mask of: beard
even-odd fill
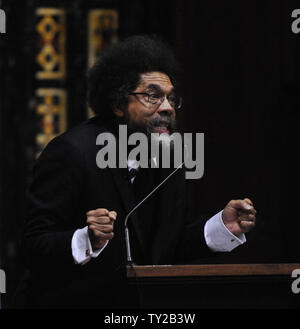
[[[155,118],[150,120],[143,124],[132,121],[128,114],[129,113],[126,113],[123,124],[126,124],[128,129],[129,134],[133,133],[138,132],[144,133],[147,137],[148,139],[151,138],[151,134],[155,133],[160,135],[163,134],[162,136],[170,135],[177,131],[176,123],[176,119],[172,117],[169,115],[159,115],[159,116]]]
[[[176,118],[164,114],[150,120],[144,124],[138,124],[129,119],[127,125],[129,134],[136,132],[142,132],[147,136],[149,144],[148,148],[150,152],[150,146],[151,142],[158,143],[160,146],[163,153],[165,149],[169,148],[173,149],[173,139],[172,135],[176,130]]]
[[[171,152],[172,155],[174,151],[174,137],[171,135],[177,131],[177,127],[175,118],[167,114],[159,115],[155,118],[150,120],[143,124],[133,121],[130,117],[127,111],[125,111],[125,116],[117,119],[117,124],[127,125],[127,131],[128,137],[134,133],[142,133],[147,136],[148,143],[147,147],[149,159],[151,158],[151,143],[155,143],[159,145],[159,151],[162,155],[165,152]],[[136,147],[136,145],[128,145],[127,147],[128,155],[132,149]],[[158,167],[161,168],[161,157],[160,155],[159,160]]]
[[[173,133],[177,132],[176,120],[174,117],[165,114],[157,116],[157,117],[148,121],[144,124],[139,124],[132,121],[130,117],[126,114],[122,123],[127,125],[128,136],[131,134],[136,132],[146,134],[148,141],[147,150],[148,148],[149,160],[151,157],[151,144],[153,143],[159,145],[159,151],[160,155],[157,165],[160,169],[162,166],[161,162],[162,160],[162,154],[165,152],[171,152],[171,159],[173,158],[174,146],[174,138]],[[128,145],[128,151],[135,147]]]

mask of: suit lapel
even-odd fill
[[[135,201],[132,189],[130,185],[131,184],[126,177],[127,173],[127,168],[113,168],[115,169],[110,168],[114,181],[120,194],[121,199],[127,214],[136,206],[136,201]],[[136,234],[140,245],[145,251],[145,247],[142,235],[141,221],[139,219],[137,211],[134,211],[130,216],[127,223],[131,222]]]
[[[159,199],[159,211],[160,215],[158,219],[156,235],[153,243],[152,256],[153,264],[171,264],[174,258],[176,244],[178,237],[178,233],[180,229],[182,218],[182,214],[179,208],[183,199],[182,197],[178,198],[178,188],[183,188],[184,184],[182,177],[183,170],[180,170],[172,176],[161,188]],[[163,180],[170,172],[170,171],[162,169],[161,180]]]
[[[175,244],[178,233],[178,228],[181,224],[180,218],[181,216],[177,211],[178,204],[175,203],[178,196],[177,191],[179,187],[183,186],[180,177],[183,170],[179,170],[165,185],[160,188],[161,190],[154,193],[159,192],[159,200],[158,205],[159,215],[156,234],[153,241],[152,258],[152,264],[158,264],[167,263],[172,261],[175,250]],[[117,188],[120,194],[120,199],[121,199],[127,214],[136,206],[136,203],[133,192],[127,177],[128,173],[126,168],[109,168]],[[139,219],[137,211],[134,211],[129,219],[135,231],[140,246],[145,252],[145,245],[142,236],[142,223]],[[167,175],[168,170],[160,169],[161,182]],[[113,129],[109,129],[107,130],[116,133]],[[117,140],[117,148],[119,147]]]
[[[133,193],[132,188],[128,179],[128,168],[108,168],[111,173],[115,184],[120,194],[120,198],[127,214],[133,209],[136,204]],[[119,126],[114,124],[110,122],[103,122],[103,119],[96,117],[91,119],[94,123],[100,127],[104,127],[101,132],[109,132],[113,134],[116,138],[116,146],[117,150],[119,149],[118,128]],[[133,212],[128,221],[131,222],[137,235],[139,244],[143,247],[143,239],[142,239],[140,223],[137,212]],[[119,154],[117,151],[117,157],[116,161],[119,163]]]

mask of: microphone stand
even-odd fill
[[[132,259],[130,245],[130,240],[129,231],[127,223],[132,213],[143,203],[161,186],[178,170],[183,167],[184,161],[173,171],[156,187],[141,201],[128,213],[126,217],[124,222],[125,230],[125,240],[126,244],[127,260],[127,264],[132,265],[134,265],[134,263]]]

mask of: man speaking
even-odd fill
[[[28,209],[23,239],[24,252],[28,266],[25,291],[27,307],[107,307],[126,306],[127,296],[125,271],[127,256],[124,221],[127,215],[145,196],[150,195],[131,215],[128,221],[132,259],[135,264],[178,264],[209,256],[216,252],[228,252],[247,241],[244,234],[255,226],[255,210],[250,199],[232,200],[217,214],[211,218],[194,218],[188,207],[188,187],[184,165],[151,195],[151,193],[173,170],[162,168],[141,168],[136,160],[127,159],[127,168],[98,168],[95,158],[101,147],[95,143],[99,134],[110,133],[118,139],[117,133],[120,125],[127,125],[128,133],[142,132],[150,139],[151,134],[172,134],[176,128],[176,112],[182,108],[182,100],[178,94],[177,64],[172,53],[164,43],[153,37],[135,36],[125,40],[104,51],[88,75],[88,102],[95,114],[93,118],[52,140],[40,156],[34,169],[33,178],[28,191]]]

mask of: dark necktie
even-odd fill
[[[130,181],[131,183],[131,179],[136,177],[137,173],[138,173],[138,169],[132,168],[127,171],[129,171],[128,174],[128,178]]]

